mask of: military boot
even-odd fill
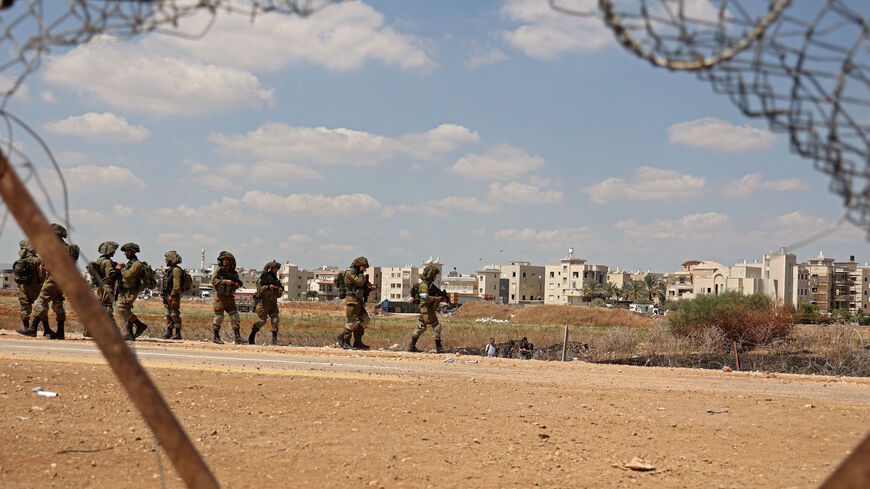
[[[351,349],[352,345],[348,342],[348,338],[346,337],[344,332],[341,332],[336,338],[338,346],[343,349]]]
[[[234,332],[234,343],[238,345],[246,344],[244,340],[241,338],[240,331],[239,329],[235,329]]]
[[[182,340],[181,333],[180,334],[181,329],[180,327],[176,327],[175,329],[175,333],[172,337],[173,340]]]
[[[127,323],[126,328],[126,334],[122,337],[126,341],[135,341],[135,337],[132,324],[132,321]]]
[[[134,335],[133,334],[134,338],[138,338],[144,331],[148,329],[148,326],[142,322],[141,322],[138,318],[134,320],[134,323],[136,327]]]
[[[353,349],[362,350],[369,350],[370,348],[369,346],[363,343],[361,339],[363,335],[362,332],[354,331],[353,336],[354,340],[352,346]]]
[[[213,332],[213,343],[218,344],[224,344],[220,336],[220,329],[214,329]]]
[[[58,320],[57,328],[56,332],[51,333],[50,339],[59,340],[65,340],[65,331],[64,320]]]
[[[413,337],[412,335],[411,340],[407,350],[409,352],[419,352],[421,351],[417,348],[416,344],[419,338],[417,337]]]
[[[444,350],[440,339],[435,341],[436,353],[444,353]]]
[[[55,335],[55,332],[51,330],[47,319],[43,320],[42,319],[43,329],[43,337],[46,337],[50,339]],[[36,329],[38,330],[38,324]]]
[[[272,333],[272,337],[271,344],[274,345],[278,345],[278,333],[277,331],[273,331]]]
[[[169,327],[167,327],[166,331],[162,337],[162,339],[168,340],[172,338],[172,333],[173,329],[170,325]]]
[[[38,317],[34,317],[29,325],[25,325],[25,326],[16,330],[16,332],[22,335],[33,337],[37,337],[37,330],[39,322],[40,321]]]
[[[21,329],[25,330],[28,329],[29,329],[29,318],[22,318],[21,320],[23,325]]]
[[[255,344],[256,335],[259,330],[259,328],[252,328],[251,332],[249,335],[248,340],[248,344],[252,344],[251,345]]]

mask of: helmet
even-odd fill
[[[351,267],[359,268],[363,268],[363,267],[367,268],[369,267],[369,263],[367,259],[366,258],[361,256],[353,260],[352,264],[351,262]]]
[[[35,255],[36,254],[29,240],[26,239],[19,242],[19,258],[26,258],[31,255]]]
[[[218,263],[221,263],[224,258],[229,259],[230,263],[229,268],[234,270],[236,267],[236,260],[232,253],[225,251],[221,251],[218,256]]]
[[[435,266],[430,264],[426,266],[423,270],[422,275],[424,279],[433,280],[441,271]]]
[[[166,252],[164,256],[167,261],[168,265],[172,266],[179,265],[182,261],[182,257],[175,250],[171,250]]]
[[[138,253],[140,252],[140,248],[138,244],[130,242],[125,244],[120,248],[122,252],[131,251],[134,253]]]
[[[281,266],[279,262],[273,260],[269,262],[264,266],[263,271],[264,273],[270,271],[272,268],[277,267],[280,269]]]
[[[62,225],[55,223],[51,223],[49,227],[53,233],[61,239],[66,238],[68,234],[66,229]]]
[[[110,256],[115,253],[119,246],[118,242],[110,241],[105,241],[99,245],[98,250],[101,255],[106,255]]]

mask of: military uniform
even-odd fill
[[[120,248],[127,255],[128,261],[120,270],[120,283],[117,301],[118,311],[125,325],[126,332],[124,339],[131,342],[137,338],[147,329],[147,325],[140,321],[133,311],[134,304],[141,289],[141,282],[144,271],[144,267],[135,254],[141,251],[136,243],[127,243]],[[133,329],[134,325],[136,329],[134,333]]]
[[[428,264],[424,269],[423,274],[423,280],[419,285],[420,314],[418,326],[412,336],[408,351],[415,352],[419,351],[416,347],[416,343],[428,327],[432,328],[437,352],[441,353],[443,349],[441,341],[441,327],[436,313],[438,305],[441,303],[441,297],[434,294],[436,288],[433,283],[439,272],[438,268]]]
[[[163,303],[166,311],[165,320],[167,328],[163,338],[180,340],[182,323],[180,305],[184,275],[183,271],[178,265],[182,262],[182,258],[175,250],[166,252],[165,257],[167,266],[169,267],[163,277],[162,292]],[[172,332],[174,327],[175,333]]]
[[[96,295],[115,325],[114,317],[115,288],[119,273],[116,268],[116,264],[112,259],[119,246],[118,242],[111,241],[107,241],[100,244],[98,250],[101,254],[95,261],[103,276],[103,281],[99,283],[96,289]],[[86,328],[85,329],[85,336],[90,336]]]
[[[28,239],[19,242],[19,260],[28,262],[31,272],[30,280],[22,283],[18,283],[18,298],[20,306],[20,316],[24,329],[29,329],[29,327],[33,305],[39,296],[45,276],[45,272],[42,266],[42,262],[36,254]],[[46,328],[45,333],[47,337],[50,330]]]
[[[48,331],[49,336],[53,339],[65,339],[65,335],[64,326],[66,317],[64,306],[64,296],[59,286],[53,277],[47,273],[38,297],[34,303],[33,310],[34,318],[30,328],[35,336],[37,320],[42,321],[46,330],[48,327],[48,313],[49,307],[54,311],[57,323],[57,332]],[[70,245],[63,240],[67,237],[67,231],[63,226],[54,223],[49,226],[61,242],[62,245],[75,262],[78,258],[79,252],[78,247],[74,245]]]
[[[257,301],[255,309],[258,319],[252,326],[252,330],[248,339],[249,344],[254,344],[255,340],[256,334],[266,323],[267,319],[271,319],[272,344],[277,345],[280,318],[277,300],[284,292],[277,275],[271,271],[275,268],[280,268],[280,264],[276,261],[272,261],[266,264],[258,281],[255,299]]]
[[[346,323],[343,331],[338,335],[337,340],[340,347],[346,348],[369,349],[361,340],[369,323],[370,319],[365,307],[370,285],[368,278],[361,269],[370,267],[366,257],[357,257],[344,274],[346,293],[345,301],[346,309]],[[349,343],[353,335],[353,344]]]
[[[234,334],[234,340],[236,344],[244,344],[240,335],[240,319],[234,296],[236,289],[241,287],[242,283],[236,270],[236,260],[230,252],[222,251],[219,255],[218,260],[220,267],[216,269],[212,277],[211,282],[215,290],[215,296],[213,301],[214,317],[213,325],[214,343],[220,344],[224,343],[220,338],[220,330],[225,312],[230,318]],[[225,267],[223,263],[224,259],[228,262]]]

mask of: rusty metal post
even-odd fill
[[[569,325],[567,321],[565,324],[565,328],[563,346],[561,358],[561,361],[564,362],[567,360],[567,349],[568,343]]]
[[[739,371],[741,370],[740,366],[739,355],[738,353],[736,341],[732,341],[733,354],[734,352],[736,370]]]
[[[189,488],[216,489],[220,485],[186,434],[159,391],[122,338],[118,330],[57,238],[49,228],[49,224],[30,194],[4,155],[0,152],[0,195],[6,203],[7,207],[35,248],[82,321],[87,321],[88,330],[133,403],[157,438],[180,476]]]

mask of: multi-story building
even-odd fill
[[[532,265],[527,261],[514,261],[507,265],[501,265],[499,268],[501,273],[500,278],[508,280],[509,285],[508,296],[508,303],[513,304],[532,302],[541,302],[544,298],[544,277],[545,267]]]
[[[308,281],[314,277],[313,271],[300,270],[298,266],[288,261],[283,265],[279,271],[279,278],[284,288],[284,300],[296,300],[304,297],[308,289]]]
[[[491,266],[477,271],[478,296],[482,299],[487,300],[497,300],[499,293],[500,270],[497,267]]]
[[[381,301],[381,292],[380,288],[382,280],[382,267],[368,267],[365,273],[370,283],[377,286],[378,288],[371,292],[369,296],[368,303],[377,303]]]
[[[607,276],[607,282],[612,284],[619,288],[623,288],[628,283],[633,281],[632,275],[630,272],[617,268],[617,269],[608,271]],[[549,272],[548,275],[549,278]]]
[[[682,264],[682,269],[668,274],[666,278],[666,296],[667,300],[677,300],[685,298],[694,298],[696,294],[695,281],[707,278],[711,278],[715,270],[723,268],[722,264],[713,261],[693,260],[688,260]],[[698,288],[701,290],[707,289],[699,284]]]
[[[14,279],[14,274],[12,268],[8,269],[0,269],[0,290],[6,290],[17,289],[18,286]]]
[[[477,275],[458,274],[455,270],[450,272],[441,281],[441,288],[450,295],[451,299],[454,303],[461,304],[471,301],[480,300],[480,296],[478,291],[479,283]]]
[[[545,290],[544,303],[549,304],[580,304],[584,302],[588,302],[592,299],[583,297],[583,289],[585,285],[593,282],[603,285],[608,281],[608,267],[604,265],[594,265],[586,263],[585,259],[576,258],[571,250],[568,256],[562,259],[559,265],[550,265],[545,267]]]
[[[336,299],[339,293],[335,285],[335,278],[339,271],[338,267],[332,266],[324,266],[311,271],[312,276],[308,281],[307,292],[316,292],[318,299],[330,301]]]
[[[850,310],[853,314],[859,311],[867,313],[870,306],[870,266],[858,266],[854,256],[850,256],[849,261],[836,261],[832,258],[827,258],[821,251],[819,255],[799,265],[793,266],[794,274],[798,276],[797,292],[795,296],[795,306],[807,302],[818,305],[821,313],[829,313],[838,309]]]
[[[251,269],[241,268],[236,269],[243,284],[242,288],[249,289],[256,289],[262,270]]]
[[[417,267],[411,264],[399,267],[381,267],[380,296],[380,300],[402,300],[410,297],[411,288],[420,282],[422,275],[423,268],[428,265],[433,265],[442,271],[443,265],[433,260],[427,260],[422,267]],[[435,282],[435,284],[440,286],[442,278],[440,272]]]

